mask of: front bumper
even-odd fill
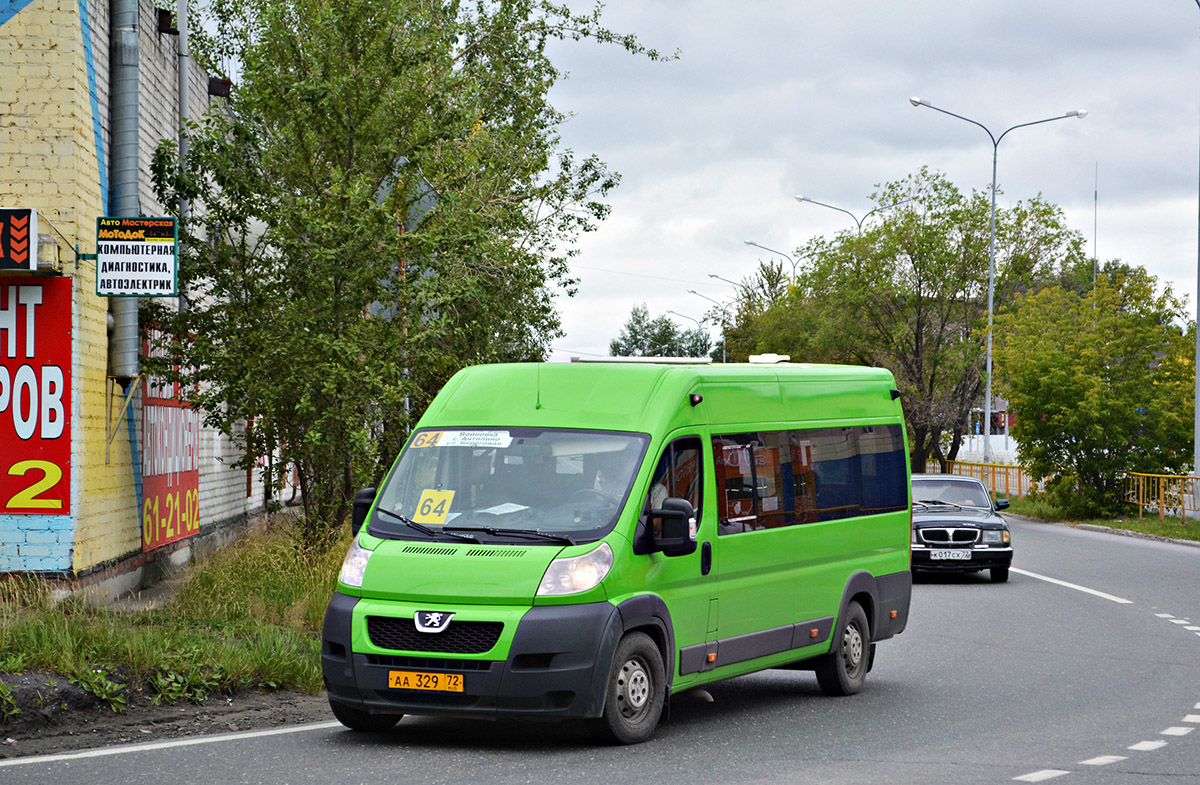
[[[619,611],[609,603],[532,607],[520,618],[505,660],[456,657],[452,654],[387,654],[355,652],[352,643],[353,613],[360,599],[337,593],[332,597],[324,618],[321,662],[328,698],[366,712],[384,714],[447,714],[490,717],[516,715],[558,718],[597,717],[602,712],[608,667],[622,627]],[[393,670],[462,674],[464,690],[460,693],[388,688],[388,673]]]
[[[917,571],[940,572],[972,572],[999,567],[1009,567],[1012,561],[1013,551],[1011,547],[992,547],[942,548],[913,544],[912,549],[912,570]],[[952,550],[959,553],[968,552],[970,556],[968,559],[933,559],[930,552],[935,550]]]

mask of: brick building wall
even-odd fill
[[[51,572],[76,577],[144,561],[137,458],[142,452],[140,392],[122,417],[123,391],[108,379],[108,298],[95,296],[95,262],[77,260],[76,247],[84,254],[95,253],[96,218],[107,213],[110,150],[109,49],[109,0],[0,0],[0,207],[37,209],[43,257],[59,261],[34,272],[0,270],[4,279],[35,282],[48,274],[71,279],[70,514],[9,514],[0,498],[0,572]],[[153,194],[148,166],[159,140],[178,137],[177,36],[158,32],[154,2],[139,2],[139,197],[141,215],[174,216],[177,206],[159,204]],[[231,439],[202,427],[197,437],[200,471],[199,511],[203,532],[237,521],[263,508],[261,483],[247,491],[247,473],[229,468],[238,456]],[[191,117],[199,121],[210,106],[207,75],[193,63],[189,73]],[[114,438],[109,442],[106,426],[106,411],[120,417]],[[0,444],[0,456],[18,446]]]

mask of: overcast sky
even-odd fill
[[[1086,108],[1089,116],[1015,130],[999,146],[1000,205],[1040,195],[1057,204],[1100,256],[1143,266],[1195,303],[1200,135],[1200,9],[1195,0],[932,0],[618,0],[604,10],[607,25],[663,51],[679,51],[678,61],[657,63],[589,42],[555,45],[552,57],[570,75],[551,94],[556,107],[574,115],[563,128],[563,143],[581,155],[595,152],[624,179],[612,197],[612,215],[583,240],[572,270],[581,282],[575,298],[558,298],[566,335],[554,342],[553,360],[605,354],[636,304],[645,303],[654,317],[672,310],[700,320],[712,305],[687,290],[730,301],[735,289],[708,276],[711,272],[738,282],[772,254],[744,245],[745,239],[790,254],[809,239],[855,226],[844,214],[793,200],[797,193],[864,215],[877,184],[901,179],[925,165],[944,173],[963,191],[990,187],[992,145],[983,129],[908,102],[911,95],[984,124],[997,134],[1011,126]],[[674,316],[681,328],[694,323]]]

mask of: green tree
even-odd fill
[[[173,144],[160,145],[154,167],[156,190],[166,204],[190,198],[196,217],[184,227],[180,280],[191,302],[180,314],[158,309],[148,316],[173,336],[170,360],[194,369],[196,400],[209,422],[240,440],[247,456],[282,453],[281,472],[294,463],[304,492],[306,541],[325,542],[345,517],[353,491],[379,479],[433,394],[454,371],[469,363],[542,359],[560,328],[552,297],[575,290],[566,265],[574,240],[608,214],[602,199],[618,180],[599,160],[562,149],[556,130],[565,117],[547,99],[560,74],[546,54],[550,40],[590,38],[658,58],[630,36],[618,36],[599,24],[599,9],[584,16],[538,0],[466,3],[417,0],[224,0],[212,5],[214,36],[197,36],[196,52],[209,69],[233,62],[240,77],[228,103],[193,131],[185,165],[177,169]]]
[[[796,361],[835,362],[887,367],[895,375],[905,409],[913,467],[923,468],[929,459],[953,460],[984,390],[984,340],[986,321],[990,203],[987,193],[964,194],[942,175],[923,168],[902,181],[886,184],[872,198],[877,205],[904,205],[879,214],[879,219],[861,231],[845,231],[832,238],[816,237],[800,250],[796,282],[784,298],[738,327],[738,332],[756,351],[789,354]],[[1082,258],[1082,237],[1067,228],[1060,209],[1037,198],[997,212],[996,303],[1004,303],[1018,292],[1057,281],[1062,267]]]
[[[995,324],[997,381],[1017,419],[1013,429],[1021,460],[1037,475],[1050,478],[1048,489],[1054,502],[1068,513],[1082,515],[1112,512],[1119,509],[1124,472],[1178,473],[1190,465],[1193,421],[1194,346],[1182,301],[1175,298],[1169,286],[1158,292],[1157,280],[1142,268],[1121,267],[1125,271],[1098,277],[1095,288],[1081,292],[1058,285],[1022,295],[998,314]]]
[[[651,320],[647,306],[643,304],[632,307],[630,317],[622,329],[618,337],[610,342],[610,355],[616,357],[702,357],[708,354],[711,342],[708,333],[698,327],[690,330],[681,330],[671,319],[664,315]]]

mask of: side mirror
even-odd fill
[[[376,496],[377,488],[368,488],[356,492],[353,499],[351,528],[352,534],[357,534],[366,520],[368,514]]]
[[[996,499],[994,503],[994,508],[997,510],[1001,510],[1009,508],[1010,504],[1010,500],[1006,498],[1004,499]]]
[[[693,553],[697,549],[695,512],[690,502],[684,499],[671,497],[664,500],[660,509],[652,509],[649,514],[651,518],[658,518],[661,523],[659,534],[653,537],[653,549],[667,556],[681,556]]]

